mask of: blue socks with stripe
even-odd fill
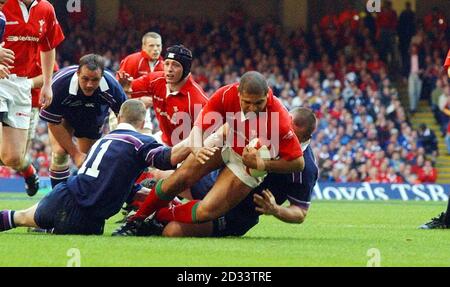
[[[4,211],[0,211],[0,232],[15,228],[16,226],[14,222],[14,215],[15,211],[13,210],[2,210]]]

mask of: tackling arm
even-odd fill
[[[304,220],[307,214],[307,210],[295,205],[291,204],[290,206],[286,207],[277,204],[273,195],[270,191],[266,189],[262,192],[262,196],[258,194],[254,193],[254,202],[256,205],[256,209],[257,211],[267,215],[272,215],[283,222],[301,224]]]

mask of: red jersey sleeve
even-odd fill
[[[222,122],[221,124],[225,124],[224,100],[224,93],[229,87],[225,86],[216,91],[210,98],[198,116],[196,120],[194,125],[201,128],[203,131],[217,123],[211,119],[215,118],[219,119],[219,117],[214,117],[214,115],[219,115]]]
[[[131,86],[132,91],[131,96],[131,98],[139,98],[145,96],[150,96],[150,74],[141,77],[132,81]]]
[[[119,72],[123,71],[129,74],[130,76],[135,77],[135,76],[137,73],[137,65],[134,63],[132,55],[128,56],[121,61],[119,69]]]
[[[450,66],[450,50],[449,50],[446,58],[444,64],[444,68],[447,70]]]
[[[40,43],[39,41],[39,46],[40,50],[45,52],[53,49],[57,47],[65,38],[61,27],[58,22],[53,6],[49,5],[49,12],[46,21],[46,29],[44,37],[42,37]]]

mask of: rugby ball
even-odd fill
[[[263,160],[267,160],[271,159],[270,152],[269,148],[265,145],[262,144],[259,138],[255,138],[248,143],[248,147],[252,147],[258,150],[259,154],[259,155]],[[267,175],[267,171],[263,170],[259,170],[246,167],[246,169],[247,173],[253,177],[263,177]]]

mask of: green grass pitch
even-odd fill
[[[358,266],[363,267],[376,260],[380,266],[450,266],[450,230],[417,230],[418,226],[445,209],[446,202],[405,202],[395,201],[383,202],[313,201],[310,211],[304,224],[298,225],[283,223],[272,217],[266,216],[261,217],[260,223],[242,238],[188,238],[176,239],[156,237],[138,238],[114,238],[109,235],[117,227],[114,223],[120,216],[113,217],[107,223],[104,236],[62,236],[27,233],[25,227],[0,233],[0,266],[67,266],[73,255],[70,250],[74,248],[79,250],[81,266],[234,266]],[[0,209],[19,209],[31,206],[36,200],[17,193],[0,193]]]

